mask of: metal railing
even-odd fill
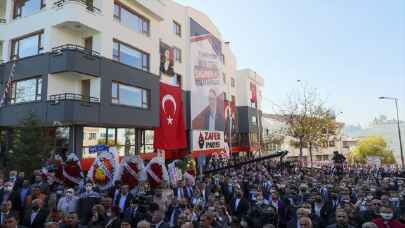
[[[86,49],[86,48],[79,45],[71,44],[66,44],[64,45],[63,45],[52,48],[52,53],[60,53],[64,51],[62,50],[76,50],[88,55],[99,56],[100,56],[100,53],[91,49]]]
[[[6,19],[2,18],[0,18],[0,25],[2,23],[6,23],[7,22]]]
[[[89,0],[59,0],[54,3],[55,6],[60,7],[64,6],[66,3],[70,2],[74,2],[79,4],[85,7],[86,7],[86,9],[92,12],[99,13],[101,13],[101,10],[99,8],[95,7],[93,1]]]
[[[80,94],[68,93],[64,93],[60,94],[50,95],[48,101],[49,102],[53,104],[57,104],[62,101],[77,101],[89,103],[100,103],[100,99],[95,97],[84,96]]]

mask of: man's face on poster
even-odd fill
[[[216,92],[214,90],[210,90],[209,93],[209,107],[211,112],[216,112]]]

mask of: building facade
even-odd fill
[[[184,113],[189,142],[189,153],[194,150],[192,143],[196,135],[194,131],[221,130],[225,141],[229,131],[235,144],[239,145],[241,138],[238,127],[244,134],[251,131],[251,127],[246,128],[244,119],[240,117],[253,112],[245,100],[245,94],[239,93],[238,84],[258,80],[263,86],[263,79],[259,77],[252,78],[251,74],[245,71],[237,71],[237,62],[229,43],[224,41],[220,32],[206,15],[192,8],[181,5],[171,0],[94,0],[88,1],[66,0],[6,0],[0,2],[0,59],[3,63],[0,67],[1,92],[10,80],[11,84],[6,100],[0,109],[0,123],[3,135],[13,128],[18,127],[27,114],[32,113],[48,128],[54,137],[57,150],[72,151],[86,157],[95,156],[89,153],[89,148],[97,144],[116,145],[121,155],[127,155],[154,152],[153,143],[153,129],[159,126],[159,84],[163,82],[180,86],[183,92]],[[203,105],[210,106],[208,94],[214,91],[220,104],[215,106],[217,114],[222,112],[224,128],[207,129],[212,125],[205,127],[203,118],[198,117],[205,112]],[[200,91],[197,82],[205,82],[206,75],[215,75],[218,80],[205,90],[207,96],[201,96],[195,91]],[[202,66],[205,70],[201,78],[197,78],[198,73]],[[230,115],[224,114],[236,110],[236,106],[242,106]]]
[[[296,139],[288,135],[287,132],[288,126],[283,116],[274,114],[263,114],[263,144],[267,151],[273,151],[286,150],[289,152],[286,157],[287,159],[298,162],[300,153],[299,147]],[[313,148],[312,154],[313,156],[313,161],[315,165],[329,164],[333,156],[333,152],[337,151],[345,156],[349,154],[358,141],[356,140],[345,136],[343,132],[343,123],[338,123],[338,128],[335,135],[330,135],[327,144],[320,147]],[[310,158],[309,148],[304,145],[303,152],[303,160],[309,164]]]

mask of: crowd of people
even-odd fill
[[[156,228],[178,227],[185,228],[255,227],[306,228],[350,228],[354,227],[375,228],[390,228],[405,227],[405,183],[398,173],[388,169],[377,169],[355,168],[338,173],[331,167],[316,169],[301,168],[292,165],[286,166],[270,159],[251,162],[243,158],[243,165],[237,165],[234,160],[232,168],[220,170],[197,179],[194,184],[183,180],[173,187],[152,189],[147,182],[141,183],[131,190],[127,184],[116,181],[110,189],[100,191],[95,184],[89,181],[72,188],[47,180],[40,170],[36,170],[30,175],[13,170],[0,176],[0,227],[11,228],[21,227],[46,228],[104,227],[109,228],[123,227]]]

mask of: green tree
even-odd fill
[[[377,156],[381,158],[381,164],[396,164],[395,158],[392,151],[388,147],[383,137],[379,136],[370,136],[360,140],[355,148],[351,152],[348,157],[349,163],[351,164],[355,163],[366,164],[368,156]]]
[[[11,151],[8,152],[8,162],[7,167],[14,169],[23,171],[30,174],[33,170],[41,168],[45,161],[50,157],[50,153],[52,149],[51,140],[47,133],[46,128],[41,127],[41,123],[34,114],[29,113],[26,118],[21,121],[22,128],[14,129],[12,135],[12,142]]]

